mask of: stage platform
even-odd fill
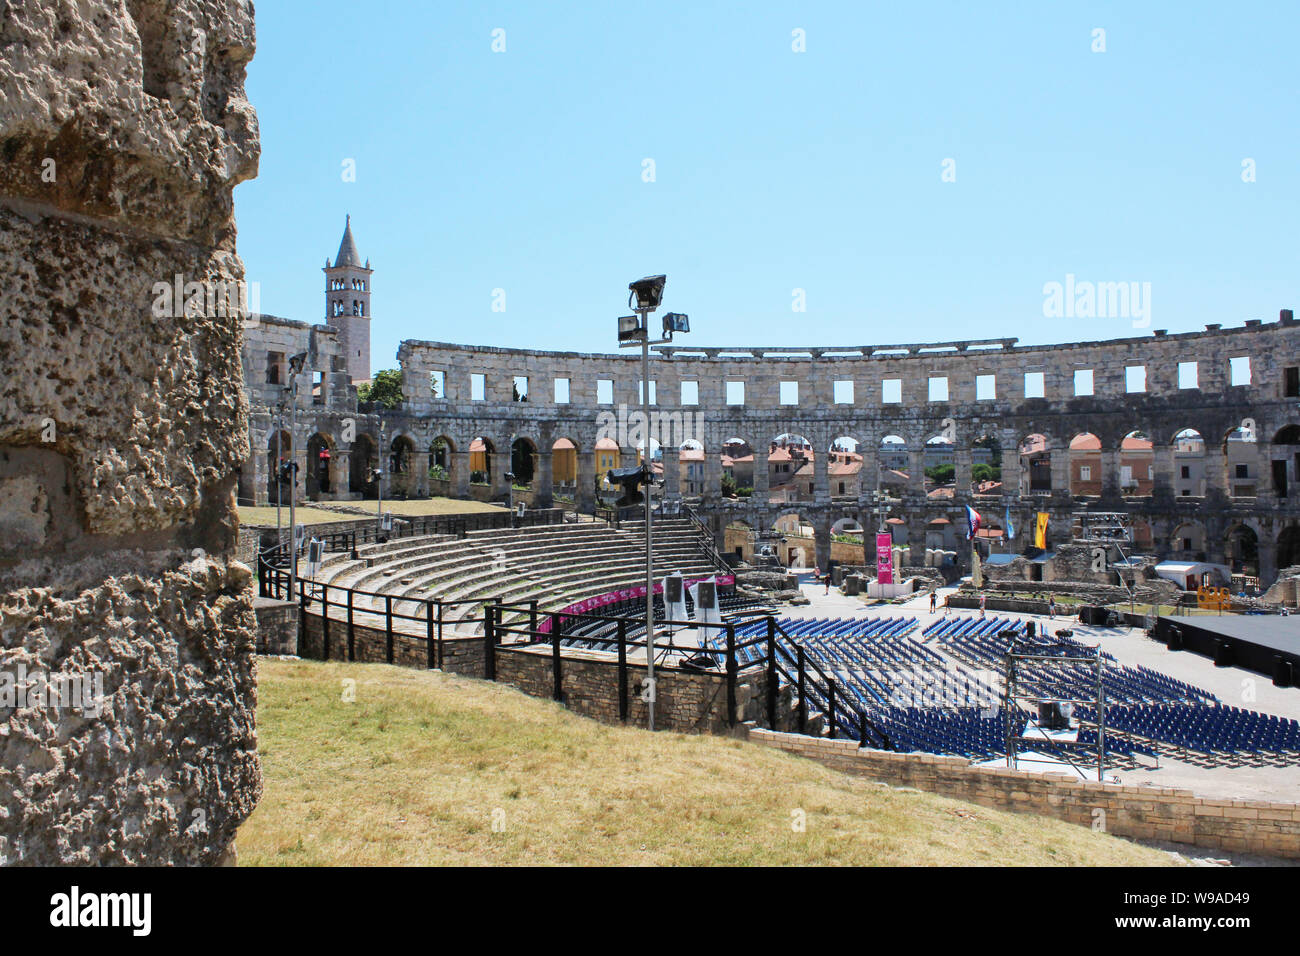
[[[1226,614],[1222,615],[1173,616],[1160,618],[1156,627],[1156,637],[1172,650],[1184,649],[1213,658],[1217,664],[1237,666],[1270,677],[1280,686],[1294,686],[1300,677],[1300,616]]]

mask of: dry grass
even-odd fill
[[[259,661],[259,739],[266,784],[262,802],[238,834],[239,861],[246,865],[511,864],[962,864],[1163,865],[1171,856],[1104,835],[1037,817],[1010,815],[925,794],[890,790],[774,750],[726,738],[675,735],[602,725],[502,686],[438,673],[384,666],[265,660]],[[343,701],[344,680],[355,680],[355,703]],[[794,811],[806,813],[806,833],[793,831]]]
[[[265,507],[237,506],[237,513],[241,525],[248,525],[274,528],[276,524],[276,507]],[[295,517],[298,523],[311,524],[356,520],[358,516],[342,514],[300,505],[295,511]],[[281,522],[286,529],[289,525],[289,508],[287,504],[282,509]]]
[[[462,514],[504,510],[501,506],[476,501],[446,498],[384,501],[383,505],[384,511],[404,516],[419,515]],[[353,521],[366,517],[366,515],[343,513],[299,505],[296,510],[296,517],[299,523],[309,524]],[[274,527],[276,523],[276,509],[274,505],[267,507],[241,506],[236,507],[241,524]],[[371,501],[345,502],[351,506],[361,508],[373,516],[377,515],[377,502]],[[289,510],[286,503],[282,512],[282,522],[287,528]]]

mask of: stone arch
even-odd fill
[[[531,488],[537,475],[537,444],[531,437],[517,434],[511,442],[510,471],[514,485]]]
[[[1206,549],[1207,535],[1204,526],[1198,522],[1183,521],[1174,528],[1170,536],[1169,549],[1170,555],[1187,560],[1203,561],[1206,557]]]
[[[923,485],[926,495],[931,498],[942,497],[951,498],[955,493],[956,469],[956,445],[952,435],[943,431],[938,431],[926,437],[923,444],[922,468],[923,472]]]
[[[723,441],[719,454],[720,462],[720,492],[726,495],[729,489],[736,497],[745,498],[752,496],[755,485],[754,472],[756,457],[753,445],[746,439],[735,435]]]
[[[308,499],[318,500],[336,491],[333,485],[332,476],[336,446],[332,438],[323,432],[317,431],[308,439],[304,481],[305,494]]]
[[[1102,444],[1099,436],[1091,432],[1082,432],[1074,435],[1068,443],[1067,450],[1069,465],[1069,491],[1072,497],[1100,497],[1103,489],[1102,465],[1103,467]]]
[[[1244,424],[1230,429],[1222,438],[1223,463],[1224,475],[1218,476],[1220,485],[1226,488],[1228,496],[1232,498],[1255,498],[1261,489],[1266,486],[1266,479],[1260,472],[1259,448],[1257,431]],[[1211,476],[1212,483],[1215,476]]]
[[[576,500],[577,483],[579,470],[579,457],[580,445],[576,440],[567,436],[558,436],[551,443],[551,477],[553,493],[568,501]]]
[[[496,468],[496,447],[491,438],[480,435],[472,438],[468,445],[469,455],[469,484],[474,485],[483,485],[494,486],[494,472]]]
[[[689,438],[680,443],[678,450],[679,487],[681,494],[688,497],[701,497],[706,493],[707,487],[706,475],[705,446],[702,440],[695,438]]]
[[[415,472],[416,446],[411,436],[405,433],[398,433],[392,439],[387,450],[386,472],[389,479],[387,496],[395,498],[407,498],[415,495],[417,487],[417,476]]]
[[[1277,431],[1273,437],[1269,454],[1270,462],[1269,486],[1279,499],[1288,499],[1300,495],[1300,425],[1288,424]]]
[[[1022,437],[1019,442],[1020,487],[1023,496],[1050,496],[1054,490],[1053,461],[1053,451],[1051,439],[1043,432],[1032,432]]]
[[[1000,438],[995,430],[985,429],[970,442],[971,475],[970,492],[975,495],[999,495],[1002,491],[1002,471],[1003,457]]]
[[[882,491],[898,498],[905,490],[909,481],[911,467],[909,443],[905,437],[896,433],[883,434],[877,445],[877,455],[878,471],[877,482]]]
[[[431,439],[429,448],[427,465],[430,482],[446,482],[446,487],[442,490],[444,494],[454,491],[456,483],[456,444],[452,438],[444,434],[438,434]]]
[[[831,498],[859,498],[862,492],[863,470],[863,456],[861,452],[861,442],[853,436],[845,434],[832,439],[828,447],[827,476]],[[870,490],[874,490],[874,481]]]
[[[1201,432],[1191,427],[1179,429],[1171,438],[1173,465],[1173,492],[1175,497],[1204,497],[1207,485],[1206,458],[1206,443]]]
[[[770,442],[768,458],[769,472],[769,497],[772,502],[785,503],[814,500],[815,495],[814,476],[815,470],[813,445],[807,437],[800,433],[785,431],[773,437]]]
[[[1295,566],[1300,566],[1300,524],[1290,523],[1281,529],[1278,534],[1276,548],[1276,568],[1280,570]]]
[[[1155,467],[1155,452],[1154,441],[1144,429],[1139,428],[1131,431],[1120,440],[1118,464],[1119,469],[1115,479],[1123,496],[1128,497],[1150,497],[1154,489]]]
[[[366,433],[359,433],[351,445],[349,467],[349,492],[361,495],[364,499],[377,497],[378,489],[371,476],[372,469],[378,466],[377,443],[373,436]]]
[[[1245,521],[1236,521],[1228,528],[1224,536],[1223,543],[1225,559],[1233,574],[1241,574],[1257,578],[1260,574],[1259,557],[1259,536],[1257,530]]]
[[[780,533],[777,550],[783,565],[788,568],[814,568],[816,560],[816,548],[815,544],[816,532],[814,523],[805,519],[797,509],[784,509],[777,514],[772,523],[772,530]]]

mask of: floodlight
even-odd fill
[[[644,498],[639,489],[645,478],[645,469],[638,467],[611,469],[607,472],[607,478],[610,483],[620,485],[623,490],[623,496],[616,501],[616,506],[622,508],[642,503]]]
[[[645,331],[641,325],[640,317],[636,315],[618,317],[618,342],[638,341],[643,338]]]
[[[658,308],[661,302],[664,287],[666,283],[666,275],[657,275],[643,278],[628,284],[632,294],[629,298],[629,306],[639,311],[652,311]],[[635,305],[631,304],[635,299]]]
[[[685,333],[689,332],[689,319],[686,314],[669,312],[663,315],[663,329],[665,334],[669,334],[678,332]]]

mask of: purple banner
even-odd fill
[[[881,584],[893,584],[892,549],[892,534],[886,532],[877,534],[876,538],[877,560],[877,581]]]

